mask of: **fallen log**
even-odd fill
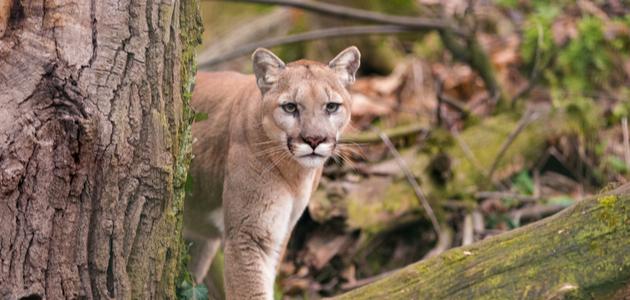
[[[630,290],[630,183],[617,189],[583,200],[555,215],[524,227],[496,236],[468,246],[452,249],[436,257],[413,264],[380,280],[331,299],[540,299],[626,299]]]

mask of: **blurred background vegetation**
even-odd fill
[[[351,90],[354,101],[352,125],[344,140],[356,147],[326,167],[324,179],[294,233],[278,279],[278,298],[310,299],[333,295],[365,284],[410,263],[529,223],[554,213],[602,189],[630,180],[630,150],[627,120],[630,114],[630,4],[623,0],[581,0],[577,1],[471,0],[327,0],[322,2],[392,15],[438,20],[452,27],[448,30],[422,29],[396,34],[366,34],[322,39],[276,46],[270,49],[286,61],[306,58],[325,62],[348,45],[357,45],[363,54],[359,79]],[[249,54],[227,60],[222,58],[245,45],[255,45],[268,39],[323,29],[374,23],[313,13],[298,8],[225,1],[201,1],[204,23],[203,43],[197,51],[200,70],[234,70],[251,74]],[[400,156],[378,135],[384,132]],[[426,199],[433,212],[422,208]],[[420,191],[411,184],[418,181]],[[431,218],[437,220],[438,226],[432,225]]]

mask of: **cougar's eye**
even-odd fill
[[[332,113],[336,112],[339,108],[340,104],[338,103],[328,102],[330,103],[327,103],[325,108],[328,113]]]
[[[281,106],[284,111],[288,113],[295,113],[297,110],[297,105],[294,103],[284,103],[286,104],[282,104]]]

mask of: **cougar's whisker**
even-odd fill
[[[364,152],[359,148],[351,146],[345,145],[338,145],[339,151],[346,153],[350,153],[354,155],[356,155],[362,158],[363,159],[367,159],[367,158]]]
[[[256,152],[255,155],[257,157],[268,154],[274,154],[281,151],[285,150],[285,147],[281,146],[275,146],[273,147],[267,148]]]
[[[343,163],[348,165],[352,170],[357,171],[356,164],[348,157],[343,153],[342,152],[339,152],[335,153],[335,157],[336,156],[341,159],[341,160]]]
[[[276,159],[271,161],[273,162],[271,164],[269,167],[262,171],[260,175],[262,176],[264,175],[279,164],[280,162],[289,157],[289,156],[290,155],[285,152]]]

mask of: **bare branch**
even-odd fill
[[[480,174],[485,174],[485,170],[468,145],[461,137],[456,127],[453,127],[450,131],[455,140],[467,159]]]
[[[538,115],[536,112],[532,113],[526,112],[519,122],[516,128],[510,134],[506,140],[502,145],[499,152],[492,165],[488,172],[487,179],[492,181],[492,177],[498,166],[501,160],[507,151],[509,147],[514,141],[526,126],[532,122]]]
[[[416,135],[423,133],[428,133],[429,129],[423,125],[414,123],[414,124],[396,127],[384,130],[382,131],[391,139],[396,139]],[[369,133],[362,133],[351,135],[347,135],[341,138],[341,143],[371,144],[383,142],[379,133],[373,133],[367,132]]]
[[[438,240],[435,246],[428,252],[424,255],[422,259],[428,259],[439,255],[446,251],[452,247],[453,239],[453,235],[454,235],[453,231],[448,224],[442,223],[440,229],[441,231],[438,236]]]
[[[623,116],[622,121],[622,129],[623,141],[625,152],[624,150],[625,156],[624,154],[627,167],[630,169],[630,135],[628,127],[628,118]]]
[[[314,40],[319,39],[359,35],[374,34],[385,34],[416,31],[411,28],[393,25],[367,25],[365,26],[355,26],[337,27],[311,31],[303,33],[268,39],[247,44],[239,47],[234,50],[223,55],[212,58],[198,65],[198,69],[207,69],[222,62],[250,54],[259,47],[268,48],[285,44]]]
[[[462,246],[471,245],[474,241],[474,226],[472,213],[469,213],[465,215],[465,216],[463,224],[462,242]]]
[[[384,143],[388,149],[392,154],[402,170],[413,189],[417,197],[420,201],[427,214],[428,217],[431,221],[434,229],[438,237],[442,232],[434,212],[429,203],[424,193],[417,182],[415,176],[409,168],[408,166],[389,138],[385,133],[381,132],[379,134]]]
[[[449,105],[451,107],[461,113],[462,117],[465,118],[471,113],[466,106],[466,104],[459,100],[454,98],[449,97],[448,95],[444,94],[443,87],[443,79],[438,77],[436,81],[436,94],[438,101],[438,110],[440,110],[441,104],[442,102]],[[438,117],[441,118],[440,113],[438,113]]]
[[[447,20],[416,17],[411,17],[390,15],[354,8],[326,3],[309,0],[233,0],[229,2],[242,2],[264,4],[271,4],[288,6],[322,14],[343,18],[348,18],[385,24],[397,25],[418,30],[445,30],[453,32],[459,35],[465,35],[462,30],[455,28],[450,25],[452,23]]]
[[[479,199],[496,198],[511,198],[516,200],[520,202],[538,202],[542,198],[533,196],[509,192],[482,191],[474,193],[475,198]]]

